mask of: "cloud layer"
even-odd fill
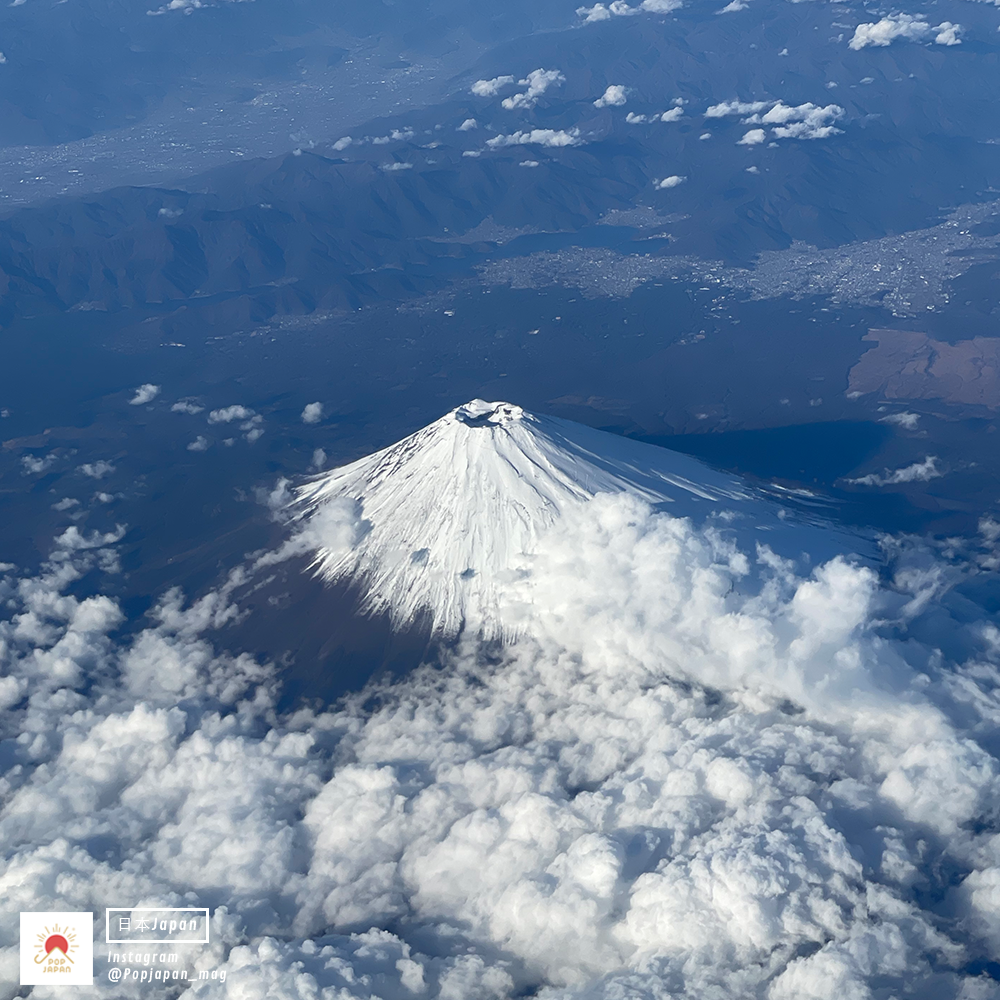
[[[183,905],[188,893],[215,911],[211,946],[197,962],[227,968],[227,982],[193,986],[193,996],[468,999],[531,994],[544,998],[753,996],[789,1000],[876,996],[970,998],[991,995],[975,964],[994,949],[1000,845],[992,820],[1000,787],[995,735],[1000,712],[1000,631],[950,592],[966,573],[955,556],[898,541],[887,577],[839,558],[801,571],[765,547],[740,552],[718,535],[624,495],[601,495],[568,511],[533,547],[527,573],[507,581],[507,612],[527,625],[521,640],[499,651],[461,642],[447,663],[325,711],[276,712],[277,675],[270,665],[217,651],[255,574],[250,564],[192,605],[170,591],[131,634],[114,600],[70,593],[101,566],[112,573],[122,530],[63,533],[40,575],[3,578],[0,632],[0,735],[11,749],[0,778],[0,890],[9,904],[0,915],[0,983],[14,983],[18,909],[95,909],[116,905]],[[999,533],[986,524],[981,548],[962,558],[987,572]],[[97,996],[139,996],[98,979]],[[748,575],[759,578],[752,597],[733,586]],[[281,555],[257,556],[262,569]]]

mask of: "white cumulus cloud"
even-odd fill
[[[82,464],[78,467],[78,471],[89,478],[100,479],[115,472],[116,468],[111,462],[104,460],[99,460],[95,462]]]
[[[883,474],[871,474],[858,478],[845,480],[850,483],[859,485],[880,486],[895,485],[914,482],[923,482],[941,477],[943,473],[938,466],[939,459],[935,456],[928,456],[923,460],[895,470],[885,470]]]
[[[581,7],[576,10],[577,15],[583,19],[583,23],[594,23],[607,20],[617,16],[633,16],[645,13],[659,14],[663,15],[668,14],[678,9],[683,5],[681,0],[644,0],[636,6],[631,6],[624,0],[614,0],[609,4],[597,3],[591,7]]]
[[[766,141],[766,133],[764,129],[757,129],[748,130],[736,144],[749,146],[761,144]]]
[[[920,15],[916,16],[904,13],[886,16],[877,22],[868,22],[857,25],[853,36],[849,42],[849,48],[856,50],[871,46],[880,47],[888,46],[897,39],[916,41],[932,40],[937,44],[949,46],[958,44],[963,30],[961,26],[947,21],[933,27]]]
[[[833,123],[844,117],[844,108],[833,104],[821,106],[811,103],[805,103],[797,106],[789,105],[780,100],[747,102],[731,101],[710,106],[704,115],[710,119],[741,115],[742,124],[771,126],[773,138],[824,139],[841,132]],[[739,144],[753,145],[762,143],[766,138],[765,130],[757,128],[746,134]]]
[[[961,37],[964,32],[962,25],[946,21],[936,26],[933,30],[935,34],[934,40],[935,44],[950,46],[956,45],[961,43]]]
[[[482,97],[492,97],[497,95],[501,88],[513,84],[515,80],[514,75],[503,75],[487,80],[478,80],[472,84],[470,89],[472,94]]]
[[[230,423],[237,420],[246,420],[254,417],[255,411],[240,404],[236,404],[226,407],[210,411],[208,418],[208,423],[212,424],[221,423]]]
[[[190,415],[194,415],[203,411],[204,407],[197,403],[191,400],[182,400],[175,403],[171,406],[171,412],[176,412]]]
[[[562,147],[579,145],[582,141],[578,129],[563,130],[543,129],[535,129],[528,131],[520,131],[510,134],[501,134],[487,141],[487,146],[494,149],[520,145],[535,144],[547,147]]]
[[[160,394],[161,390],[160,386],[148,383],[136,388],[134,397],[129,401],[130,405],[143,405],[150,402]]]
[[[57,452],[51,452],[44,456],[38,456],[26,455],[22,456],[20,460],[24,471],[23,475],[39,475],[48,471],[58,460],[59,456]]]
[[[916,413],[905,411],[893,413],[881,418],[879,422],[888,423],[910,431],[916,430],[920,419],[920,415]]]
[[[210,411],[208,418],[208,424],[229,423],[239,421],[239,429],[244,432],[244,437],[249,443],[253,443],[263,435],[263,417],[251,409],[240,404],[235,404],[230,406]],[[207,445],[195,448],[189,445],[189,450],[204,450]],[[200,437],[192,444],[196,444],[204,439]],[[232,443],[232,439],[228,439],[225,443]]]
[[[686,177],[678,175],[672,175],[664,178],[656,183],[656,188],[661,190],[666,189],[670,189],[678,186],[686,180]]]
[[[771,106],[772,102],[763,101],[745,102],[734,100],[709,106],[705,113],[705,118],[718,118],[736,115],[745,115],[759,112]]]
[[[530,72],[525,78],[518,81],[519,85],[528,87],[526,91],[511,96],[502,101],[502,107],[508,110],[527,109],[533,108],[537,103],[540,97],[552,86],[561,86],[565,81],[565,77],[559,70],[547,70],[539,68]]]
[[[606,89],[602,96],[593,102],[595,107],[600,108],[615,106],[622,106],[627,102],[626,89],[623,85],[609,85]]]
[[[768,111],[762,115],[754,115],[744,121],[748,123],[758,123],[777,126],[772,129],[772,134],[777,138],[822,139],[841,132],[832,123],[842,118],[845,113],[843,108],[833,104],[822,107],[809,103],[796,106],[789,106],[779,101]]]
[[[301,414],[301,419],[303,423],[310,424],[318,423],[322,419],[323,413],[323,404],[320,402],[313,402],[306,405]]]

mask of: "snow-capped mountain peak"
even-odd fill
[[[503,585],[519,572],[540,538],[569,507],[584,504],[600,493],[626,493],[698,522],[721,513],[727,523],[741,522],[746,528],[789,534],[779,507],[737,479],[711,469],[690,457],[552,417],[533,414],[511,403],[475,399],[382,451],[314,478],[298,490],[295,506],[299,519],[320,523],[333,509],[355,520],[348,544],[342,531],[316,534],[314,569],[327,581],[349,580],[361,587],[365,611],[387,611],[398,626],[429,613],[436,634],[454,635],[467,623],[491,636],[508,634],[501,611]],[[798,537],[789,546],[801,554]]]

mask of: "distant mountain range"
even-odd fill
[[[755,5],[752,23],[701,5],[584,25],[572,10],[516,8],[501,25],[486,18],[463,29],[461,72],[440,82],[436,100],[353,131],[354,143],[335,150],[333,134],[301,139],[302,149],[276,158],[236,162],[169,187],[126,187],[21,209],[0,220],[0,324],[47,309],[152,310],[238,298],[257,317],[408,299],[474,273],[474,264],[495,256],[632,240],[634,229],[591,226],[607,214],[642,207],[671,219],[660,241],[637,244],[644,252],[694,255],[748,264],[761,251],[787,247],[794,240],[827,247],[914,229],[938,221],[949,206],[985,198],[1000,166],[991,37],[967,31],[959,46],[897,44],[854,51],[847,44],[856,14],[841,6],[781,4]],[[288,31],[270,50],[250,45],[242,67],[263,59],[281,79],[311,79],[322,51],[337,61],[349,50],[333,38],[368,38],[361,14],[346,16],[338,32],[323,34],[306,6],[295,6]],[[125,31],[141,32],[149,47],[179,45],[191,29],[175,19],[145,15]],[[503,106],[520,78],[541,66],[560,71],[564,81],[527,102]],[[416,28],[422,17],[447,21],[446,10],[429,9],[399,22],[414,57],[434,47]],[[237,4],[181,19],[222,33]],[[255,38],[283,6],[243,21],[233,40]],[[780,133],[758,116],[775,105],[801,127]],[[491,240],[483,222],[514,233],[559,234],[559,239]],[[474,80],[513,79],[510,89],[487,97],[469,92]],[[802,108],[824,108],[830,131],[805,129]],[[20,57],[6,41],[8,64],[0,67],[0,100]],[[201,40],[188,52],[217,51],[220,68],[240,55]],[[112,15],[93,5],[73,15],[97,26]],[[594,107],[612,83],[625,103]],[[969,24],[987,15],[966,3],[961,16]],[[160,90],[173,94],[172,69],[158,76]],[[658,114],[670,107],[683,109],[676,121],[659,122]],[[742,110],[708,112],[734,100],[749,102]],[[574,144],[551,148],[553,134],[569,136]],[[365,73],[378,75],[384,50]],[[756,126],[760,141],[740,142]],[[146,38],[155,22],[164,33]]]

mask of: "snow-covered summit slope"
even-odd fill
[[[502,589],[520,574],[543,533],[569,509],[603,493],[626,493],[701,525],[712,525],[752,552],[758,540],[787,558],[825,559],[837,553],[867,549],[862,539],[798,519],[766,495],[687,456],[556,418],[532,414],[511,403],[474,400],[391,446],[319,477],[299,488],[295,505],[300,518],[313,525],[314,569],[327,581],[351,580],[361,586],[365,611],[388,611],[398,625],[429,612],[437,634],[454,635],[467,624],[491,636],[510,634],[502,612]],[[354,523],[345,535],[345,521]]]

